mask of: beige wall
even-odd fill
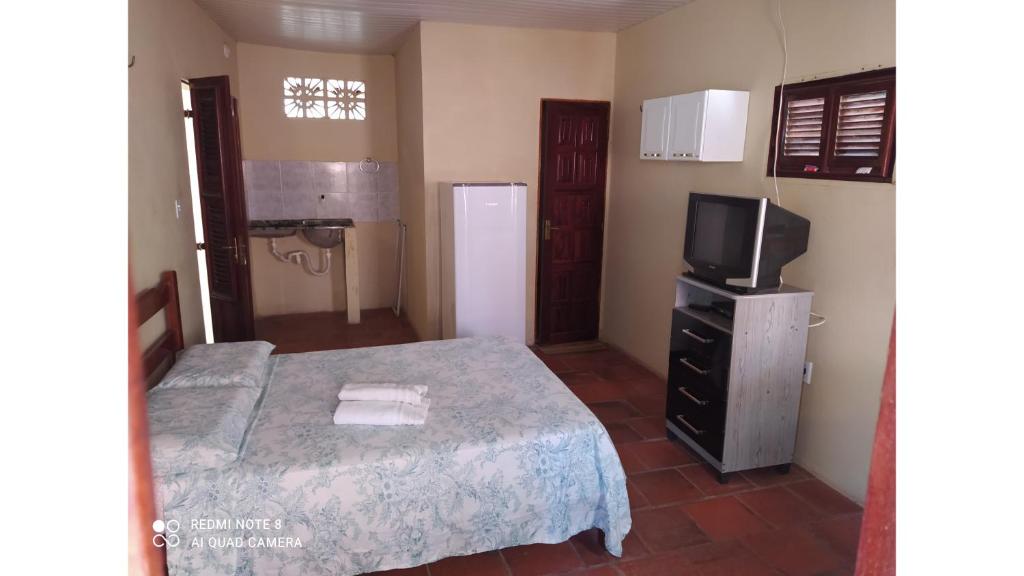
[[[135,64],[129,71],[129,248],[135,290],[139,291],[156,283],[162,270],[175,269],[178,275],[183,326],[186,342],[192,344],[203,339],[202,317],[182,110],[180,83],[182,79],[226,74],[232,76],[232,91],[237,94],[235,44],[192,0],[129,0],[129,53],[135,56]],[[145,326],[141,336],[143,346],[162,329],[162,320],[155,319]],[[180,219],[175,218],[174,200],[180,201],[183,208]],[[230,49],[230,56],[225,58],[224,45]]]
[[[674,277],[684,269],[682,254],[687,195],[691,191],[757,196],[774,194],[771,180],[765,176],[772,107],[772,92],[783,70],[781,43],[775,22],[775,0],[700,0],[619,33],[613,120],[612,162],[603,313],[603,338],[627,351],[656,371],[665,375]],[[895,296],[895,189],[894,185],[781,179],[782,205],[812,221],[809,252],[784,269],[785,282],[815,290],[814,310],[829,317],[826,325],[810,331],[808,360],[815,362],[812,384],[804,388],[797,444],[796,461],[853,499],[863,502]],[[784,5],[790,55],[788,82],[895,64],[895,8],[893,0],[787,0]],[[739,89],[751,91],[744,162],[702,165],[638,160],[642,99],[708,88]]]
[[[494,180],[527,182],[528,187],[527,210],[527,340],[533,341],[536,279],[537,195],[541,98],[611,101],[614,92],[615,34],[609,33],[578,32],[423,22],[421,26],[425,224],[427,327],[421,337],[439,338],[438,305],[438,253],[437,198],[439,182],[454,180]],[[420,290],[411,283],[410,290]]]
[[[361,55],[314,52],[238,43],[239,102],[243,155],[246,160],[357,161],[369,156],[382,161],[396,161],[398,157],[394,58],[389,55]],[[343,247],[332,249],[332,272],[322,277],[310,275],[294,264],[279,262],[270,255],[267,239],[251,238],[254,313],[258,317],[290,313],[341,311],[346,309]],[[360,80],[366,83],[367,116],[364,121],[286,118],[282,109],[283,79],[288,76]],[[396,290],[396,228],[394,222],[357,222],[359,259],[360,308],[392,307]],[[279,251],[302,249],[317,259],[319,250],[296,236],[278,241]]]
[[[420,337],[434,333],[428,314],[424,177],[424,138],[423,76],[420,26],[416,26],[409,34],[396,54],[397,125],[399,160],[398,164],[400,203],[403,221],[407,226],[405,281],[402,300],[404,313]]]
[[[333,248],[331,270],[327,275],[320,277],[307,274],[299,264],[280,262],[271,253],[268,239],[250,236],[251,273],[253,286],[254,313],[257,318],[283,314],[331,311],[345,311],[347,307],[343,245]],[[397,231],[394,222],[360,222],[356,224],[359,267],[360,309],[387,308],[393,306],[397,287]],[[313,266],[320,267],[319,249],[297,235],[276,240],[277,248],[280,253],[303,249],[313,260]]]
[[[369,156],[379,160],[393,161],[397,159],[394,58],[389,55],[360,55],[304,51],[242,43],[238,43],[239,101],[243,154],[248,160],[357,161]],[[283,112],[282,101],[283,93],[282,80],[288,76],[360,80],[366,82],[367,118],[363,121],[287,118]]]

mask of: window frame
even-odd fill
[[[896,67],[785,85],[781,121],[785,123],[788,102],[799,99],[825,97],[822,131],[822,142],[818,156],[795,157],[791,158],[779,157],[777,173],[778,177],[891,183],[895,159],[895,127]],[[874,91],[881,89],[887,90],[882,129],[879,157],[862,159],[835,157],[836,139],[840,98],[848,94]],[[775,86],[767,170],[767,176],[772,177],[775,162],[776,144],[781,142],[778,134],[780,123],[780,108],[779,104],[780,86]],[[855,168],[870,165],[878,170],[871,174],[855,174]],[[804,172],[801,165],[817,163],[819,170],[815,172]]]

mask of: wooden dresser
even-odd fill
[[[721,483],[727,481],[727,473],[772,465],[787,473],[792,460],[799,410],[812,292],[786,285],[763,293],[748,295],[736,294],[688,276],[679,276],[677,280],[670,344],[666,417],[667,432],[687,444],[718,470]],[[715,310],[697,309],[714,305]]]

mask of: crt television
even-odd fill
[[[810,221],[771,203],[767,198],[757,198],[715,195],[691,192],[689,198],[684,251],[684,258],[693,269],[693,275],[708,282],[739,292],[748,293],[780,286],[781,267],[806,252],[809,235]]]

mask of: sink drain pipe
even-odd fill
[[[314,276],[324,276],[330,271],[331,263],[331,254],[330,249],[324,248],[320,248],[320,270],[313,269],[310,257],[305,251],[299,250],[292,251],[282,254],[277,249],[275,238],[270,238],[269,243],[271,254],[278,260],[282,262],[290,262],[302,265],[306,272]]]
[[[396,317],[400,316],[405,263],[405,245],[407,230],[407,225],[399,219],[396,220],[397,226],[398,237],[397,241],[398,245],[397,256],[397,277],[398,279],[396,292],[395,303],[391,308]]]

